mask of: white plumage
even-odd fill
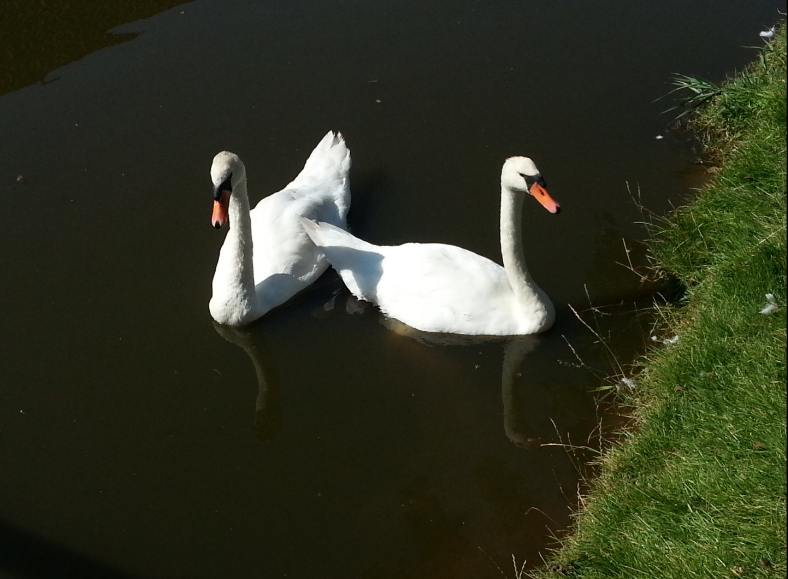
[[[398,246],[377,246],[364,241],[333,225],[302,219],[304,229],[338,272],[349,290],[358,298],[377,304],[383,313],[421,331],[473,335],[504,336],[533,334],[546,330],[553,324],[555,313],[553,304],[532,279],[525,265],[521,239],[521,212],[524,195],[531,194],[553,214],[560,209],[544,188],[544,182],[532,160],[515,156],[504,163],[501,176],[501,244],[504,266],[462,248],[450,245],[410,243]]]
[[[218,323],[232,325],[248,324],[283,303],[315,281],[328,267],[324,254],[304,232],[299,219],[305,217],[327,223],[340,228],[346,228],[346,216],[350,205],[349,174],[351,163],[350,153],[341,134],[329,132],[313,150],[300,174],[282,190],[264,198],[250,212],[245,167],[237,155],[224,151],[215,156],[211,170],[215,193],[213,224],[220,229],[228,219],[230,227],[220,253],[212,284],[213,294],[209,304],[210,313]]]

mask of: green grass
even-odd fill
[[[680,336],[678,343],[657,348],[644,360],[636,391],[627,401],[635,410],[635,426],[602,458],[602,470],[578,514],[576,527],[547,569],[533,574],[537,578],[663,578],[786,577],[786,92],[786,43],[784,26],[774,41],[761,51],[758,61],[708,98],[710,87],[699,85],[705,102],[688,118],[720,170],[691,202],[654,227],[652,249],[657,264],[688,286],[687,296],[680,306],[660,309],[665,334]],[[781,307],[769,316],[758,313],[766,304],[765,293],[774,293]]]

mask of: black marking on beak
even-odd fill
[[[232,186],[231,182],[232,178],[232,174],[231,172],[224,181],[214,188],[214,201],[221,201],[222,195],[225,191],[232,193]]]
[[[532,186],[536,183],[540,185],[543,188],[547,189],[547,185],[541,174],[533,175],[529,175],[521,173],[520,174],[524,179],[526,183],[528,191],[530,192]]]

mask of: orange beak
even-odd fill
[[[221,192],[221,196],[220,199],[214,201],[212,217],[211,223],[216,229],[220,229],[224,226],[228,219],[228,211],[231,192],[226,190]]]
[[[542,187],[539,183],[534,183],[530,189],[531,194],[537,199],[542,206],[546,208],[549,212],[555,214],[560,212],[560,205],[550,196],[546,189]]]

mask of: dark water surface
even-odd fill
[[[8,65],[0,74],[0,312],[3,324],[0,385],[0,575],[14,577],[487,579],[513,575],[511,556],[532,566],[569,521],[587,454],[539,444],[564,442],[593,447],[616,420],[598,400],[599,378],[577,364],[567,340],[586,363],[604,373],[614,372],[594,338],[569,310],[595,305],[623,304],[598,318],[623,364],[644,350],[649,324],[636,311],[654,292],[624,267],[624,239],[642,265],[640,215],[626,187],[641,188],[643,204],[660,214],[682,199],[697,179],[694,153],[682,138],[666,134],[663,95],[673,72],[718,79],[752,59],[759,31],[775,22],[785,0],[666,2],[411,1],[273,1],[118,2],[105,9],[83,0],[64,3],[5,2],[0,9],[0,55]],[[498,260],[499,171],[505,156],[533,156],[565,211],[558,218],[528,203],[524,241],[531,271],[559,308],[557,327],[534,340],[457,345],[430,345],[396,332],[373,310],[349,298],[334,274],[325,275],[314,289],[244,332],[215,328],[206,310],[221,234],[211,229],[210,161],[217,151],[231,148],[246,161],[253,201],[286,185],[327,129],[343,130],[353,155],[351,226],[372,242],[439,241],[457,244]]]

